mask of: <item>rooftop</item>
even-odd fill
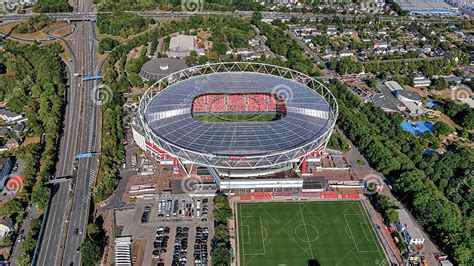
[[[329,130],[335,119],[332,115],[329,104],[319,94],[300,83],[280,77],[266,74],[247,72],[226,72],[198,76],[173,84],[155,96],[149,103],[145,111],[145,120],[155,133],[159,135],[162,139],[179,147],[199,153],[226,156],[234,155],[249,156],[257,156],[286,151],[303,146],[316,140]],[[192,117],[191,106],[193,99],[199,95],[217,93],[261,93],[263,92],[284,93],[287,110],[287,115],[280,120],[261,123],[254,122],[214,123],[197,121]]]
[[[440,13],[438,14],[456,13],[456,9],[448,4],[443,0],[395,0],[400,6],[404,10],[414,13]]]
[[[145,63],[142,67],[139,75],[148,80],[158,80],[163,77],[186,68],[186,64],[182,60],[174,58],[155,58]]]
[[[395,210],[399,213],[399,223],[403,225],[410,233],[411,238],[416,239],[423,239],[424,237],[421,231],[417,225],[415,223],[409,214],[405,209],[399,209]]]

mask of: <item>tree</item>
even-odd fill
[[[229,265],[230,259],[231,259],[229,249],[225,243],[219,242],[221,243],[218,243],[216,248],[213,250],[211,252],[212,259],[213,265]]]
[[[426,176],[424,172],[420,170],[411,170],[413,171],[409,171],[402,173],[398,179],[397,178],[396,185],[397,189],[399,189],[406,192],[417,192],[423,190],[425,187],[424,181],[426,178]]]
[[[86,229],[87,231],[88,236],[91,237],[92,237],[99,232],[99,228],[97,224],[93,223],[89,223],[91,224],[88,224]]]
[[[456,261],[461,265],[467,265],[472,259],[472,249],[470,249],[467,247],[463,245],[459,246],[454,248],[454,256]]]
[[[399,218],[399,214],[396,210],[392,209],[389,209],[386,214],[386,219],[389,224],[392,224],[396,222]]]
[[[101,256],[101,249],[99,245],[96,242],[89,238],[87,238],[81,245],[80,249],[83,263],[83,265],[96,265],[99,260]]]
[[[2,214],[3,215],[9,215],[23,211],[23,204],[19,199],[15,198],[13,199],[8,201],[0,205],[0,211]]]
[[[229,240],[229,230],[226,224],[218,224],[215,228],[215,236],[218,240],[222,240],[227,241]]]
[[[446,123],[439,121],[440,122],[436,122],[434,126],[435,130],[434,129],[435,134],[440,135],[446,135],[454,131],[453,130],[453,129],[446,124]]]
[[[231,209],[230,209],[227,197],[224,195],[217,195],[214,199],[214,206],[213,210],[215,222],[218,223],[222,223],[226,224],[228,219],[231,217],[232,213]]]
[[[263,17],[261,13],[257,11],[255,11],[255,13],[254,11],[252,15],[251,22],[252,24],[257,25],[257,23],[261,21]]]
[[[431,86],[431,88],[435,89],[436,90],[442,90],[447,88],[448,86],[448,84],[444,78],[440,77],[441,78],[436,79]]]

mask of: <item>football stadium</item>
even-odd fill
[[[134,138],[139,147],[147,152],[162,164],[173,164],[175,175],[190,175],[194,169],[208,174],[220,190],[243,192],[258,189],[262,191],[283,190],[300,190],[303,186],[303,179],[300,174],[307,172],[307,161],[319,156],[326,145],[336,122],[338,111],[336,99],[322,83],[302,73],[282,67],[257,63],[234,62],[201,65],[187,68],[171,74],[159,80],[145,92],[140,101],[132,127]]]

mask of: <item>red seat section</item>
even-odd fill
[[[286,111],[286,107],[282,100],[276,95],[265,93],[231,93],[229,94],[206,94],[197,96],[193,101],[192,110],[193,113],[205,113],[212,112],[219,113],[234,112],[243,113],[247,112],[251,113],[266,112],[279,112],[285,115]]]

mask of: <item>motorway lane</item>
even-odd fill
[[[66,92],[67,103],[64,121],[63,134],[60,141],[59,153],[56,174],[55,178],[68,177],[73,175],[73,165],[76,148],[78,127],[77,118],[80,112],[81,90],[79,86],[81,79],[72,75],[80,68],[80,63],[76,60],[77,58],[72,47],[63,39],[62,38],[73,57],[70,68],[70,86]],[[38,257],[37,265],[55,265],[58,260],[58,252],[60,248],[61,241],[61,235],[63,231],[63,225],[66,218],[66,214],[69,191],[71,187],[71,180],[56,185],[57,192],[52,197],[48,216]]]
[[[126,12],[135,13],[144,17],[159,19],[182,18],[191,17],[197,13],[203,15],[224,15],[251,18],[253,11],[247,11],[224,12],[216,11],[186,12],[174,12],[154,10],[155,11],[143,11],[139,12],[133,11],[124,11]],[[334,14],[308,13],[300,13],[296,12],[292,13],[274,12],[261,12],[264,19],[290,19],[293,17],[297,17],[303,19],[318,19],[331,18],[335,16],[348,20],[367,16],[367,14],[352,15]],[[81,21],[87,20],[92,21],[96,21],[96,13],[92,7],[82,4],[77,7],[86,9],[89,11],[81,11],[73,13],[52,13],[46,14],[58,20]],[[459,22],[460,17],[443,17],[435,16],[430,18],[420,17],[416,17],[412,20],[411,18],[387,15],[377,16],[380,21],[409,23],[415,20],[427,22],[450,23]],[[29,17],[39,15],[34,13],[29,13],[27,14],[9,14],[0,18],[1,21],[23,21],[28,19]]]
[[[77,169],[77,173],[75,183],[73,202],[71,209],[68,227],[66,234],[66,242],[63,253],[62,264],[71,264],[78,265],[80,261],[80,256],[77,251],[82,241],[82,235],[73,233],[76,230],[84,232],[88,212],[89,208],[88,203],[89,193],[88,193],[90,173],[88,170],[90,163],[94,158],[84,158],[79,161]],[[80,121],[81,127],[80,131],[79,149],[78,153],[84,153],[90,151],[88,137],[91,131],[91,120],[92,118],[90,93],[91,89],[91,82],[83,82],[84,89],[83,110],[83,114]],[[84,73],[90,75],[94,59],[90,52],[92,47],[89,47],[89,41],[84,42],[82,40],[87,36],[87,32],[90,27],[89,23],[83,23],[81,26],[81,33],[78,37],[80,49],[83,56]],[[86,213],[86,218],[83,214]]]
[[[62,265],[80,265],[80,253],[77,251],[84,239],[86,234],[86,226],[88,222],[89,207],[90,201],[90,186],[97,172],[98,162],[98,158],[95,156],[91,158],[81,159],[78,164],[74,192],[73,202],[69,218],[66,240],[62,257]],[[96,82],[83,82],[84,92],[84,97],[82,105],[83,109],[83,114],[81,122],[79,148],[79,152],[96,152],[100,151],[100,142],[99,137],[100,132],[99,121],[100,109],[95,97],[94,89],[97,85]],[[84,57],[82,63],[84,69],[85,75],[97,75],[99,68],[95,69],[94,67],[96,59],[98,44],[94,35],[95,31],[93,22],[85,22],[80,26],[82,27],[81,34],[77,36],[79,49]],[[90,1],[84,1],[78,3],[79,10],[88,11],[92,11],[92,6]],[[80,234],[74,234],[76,228],[84,233]]]

